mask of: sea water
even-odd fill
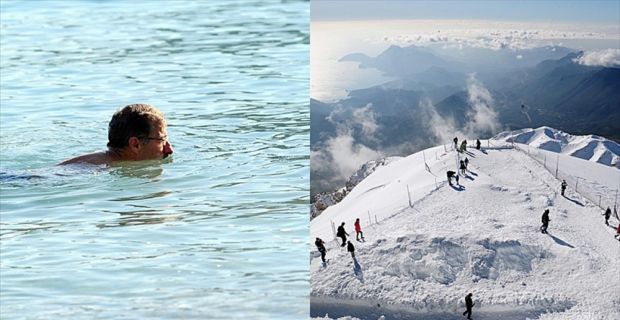
[[[309,273],[308,266],[309,139],[308,77],[309,5],[303,1],[5,1],[1,2],[0,125],[0,319],[300,319],[308,316]],[[59,162],[84,153],[105,150],[108,123],[112,114],[123,105],[140,102],[153,104],[166,114],[169,138],[175,150],[170,160],[115,167],[56,166]]]

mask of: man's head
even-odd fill
[[[153,106],[146,104],[133,104],[126,106],[114,114],[109,124],[108,137],[108,148],[114,151],[118,151],[124,155],[129,160],[159,160],[164,158],[173,153],[172,147],[168,141],[166,127],[166,121],[163,114]]]

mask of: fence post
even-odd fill
[[[375,218],[376,224],[378,224],[377,217],[375,214]]]
[[[557,156],[556,166],[556,170],[555,174],[556,180],[558,176],[559,160],[559,153]]]
[[[578,185],[579,177],[577,177],[576,182],[575,188],[575,192],[578,192],[578,188],[577,190]]]
[[[601,206],[601,195],[599,195],[599,203],[598,204],[600,208]]]
[[[544,166],[546,169],[546,155],[545,153],[544,162]]]
[[[410,195],[410,191],[407,183],[407,189],[409,204],[410,207],[412,207],[411,197]]]
[[[332,230],[334,238],[336,238],[335,224],[334,224],[333,220],[330,219],[332,228]]]
[[[370,226],[372,223],[370,212],[368,209],[369,224]]]

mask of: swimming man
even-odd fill
[[[62,165],[79,163],[96,165],[109,164],[124,161],[159,160],[164,159],[174,152],[168,140],[166,128],[166,121],[162,112],[151,105],[147,104],[130,104],[115,113],[109,123],[108,132],[108,136],[107,151],[88,154],[80,156],[65,161],[59,164]]]

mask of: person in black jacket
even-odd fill
[[[605,221],[606,225],[610,226],[609,225],[609,220],[611,216],[611,209],[608,207],[606,210],[604,216],[605,214]]]
[[[450,186],[452,186],[452,177],[456,175],[456,172],[452,171],[447,171],[447,179]]]
[[[461,170],[462,175],[466,175],[465,170],[466,170],[466,166],[464,161],[462,160],[460,160],[460,165],[459,169]]]
[[[567,186],[567,184],[565,180],[563,180],[563,182],[561,184],[561,194],[563,197]]]
[[[321,258],[323,263],[327,262],[326,261],[325,259],[326,253],[326,249],[324,245],[324,241],[318,237],[317,236],[315,243],[316,246],[318,250],[321,254]]]
[[[543,234],[547,234],[547,230],[550,219],[549,218],[549,211],[550,210],[546,209],[543,214],[542,217],[542,222],[541,231]]]
[[[476,149],[479,150],[480,150],[481,146],[481,143],[479,139],[477,139],[476,144]]]
[[[346,233],[346,232],[344,228],[345,222],[341,222],[343,223],[338,227],[337,233],[336,235],[342,239],[342,242],[341,247],[344,247],[346,244],[346,237],[350,234]]]
[[[472,300],[472,293],[468,293],[465,298],[466,310],[463,314],[463,316],[467,315],[467,319],[471,319],[472,309],[472,308],[475,304]]]
[[[347,251],[351,253],[352,258],[356,258],[355,257],[354,253],[355,249],[352,243],[350,242],[352,241],[348,241],[347,247]]]

